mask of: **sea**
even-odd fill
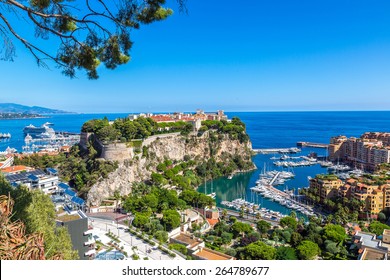
[[[357,111],[339,112],[227,112],[229,119],[237,115],[245,124],[254,149],[269,148],[286,148],[295,147],[298,141],[322,143],[328,143],[332,136],[344,135],[348,137],[354,136],[358,137],[366,131],[385,132],[390,132],[390,111]],[[297,193],[298,189],[308,187],[308,176],[313,177],[317,174],[328,173],[327,169],[317,165],[306,167],[284,168],[275,166],[271,158],[281,156],[277,154],[259,154],[252,157],[257,169],[250,172],[236,174],[232,179],[222,177],[201,185],[198,189],[201,192],[208,194],[215,192],[217,205],[220,205],[221,201],[230,201],[237,198],[242,198],[258,204],[262,207],[288,215],[291,210],[273,201],[262,197],[253,193],[250,188],[255,186],[260,174],[266,171],[277,170],[292,171],[295,175],[294,179],[286,181],[285,185],[277,186],[282,190],[289,189]],[[9,147],[14,148],[21,152],[24,144],[23,128],[30,124],[39,126],[47,122],[53,123],[55,131],[70,132],[79,132],[83,123],[91,119],[107,117],[111,120],[129,115],[125,113],[121,114],[73,114],[55,115],[37,119],[0,120],[0,133],[8,133],[12,135],[11,140],[0,140],[0,152]],[[307,155],[314,152],[321,156],[327,156],[327,149],[312,148],[302,148],[301,152],[292,156]]]

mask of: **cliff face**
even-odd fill
[[[142,147],[123,153],[118,151],[127,148],[113,144],[109,146],[102,147],[102,155],[108,160],[116,160],[120,163],[118,169],[109,175],[108,178],[99,182],[92,187],[88,194],[88,202],[92,205],[99,205],[102,199],[112,196],[116,189],[123,195],[130,193],[133,182],[141,182],[150,179],[151,174],[156,171],[156,166],[161,162],[167,159],[179,161],[183,161],[186,155],[198,161],[206,161],[212,157],[217,161],[223,161],[227,155],[238,155],[246,161],[251,161],[252,145],[250,141],[246,143],[241,143],[237,140],[230,140],[227,135],[210,135],[207,131],[203,136],[199,137],[195,136],[182,136],[178,134],[170,134],[150,137],[143,142]],[[109,153],[105,153],[104,150],[109,150]]]

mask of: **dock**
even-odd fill
[[[299,141],[298,143],[297,141],[297,147],[306,147],[321,148],[328,149],[328,144],[321,143],[307,142],[303,141]]]
[[[253,149],[254,154],[255,153],[264,154],[276,154],[274,153],[286,154],[297,153],[301,151],[299,148],[293,147],[291,148],[278,148],[260,149]]]

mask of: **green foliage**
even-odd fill
[[[220,236],[221,236],[222,243],[225,244],[230,244],[231,241],[233,237],[233,234],[228,232],[222,232]]]
[[[261,220],[256,223],[256,225],[258,230],[262,235],[266,235],[271,228],[271,224],[270,223],[263,220]]]
[[[112,126],[108,125],[110,126],[105,126],[101,129],[96,132],[96,136],[99,137],[97,138],[104,142],[111,142],[119,139],[120,137],[121,139],[121,135],[120,131],[119,131]]]
[[[290,241],[291,246],[295,247],[299,245],[303,238],[301,234],[297,232],[292,232],[291,236]]]
[[[146,213],[136,213],[133,221],[133,225],[136,227],[140,228],[144,228],[144,227],[149,221],[150,217],[151,216]]]
[[[171,230],[176,228],[180,226],[180,222],[181,218],[179,213],[175,210],[165,210],[164,212],[163,210],[163,215],[162,222],[166,228],[167,231],[171,231]]]
[[[240,253],[240,259],[245,260],[271,260],[275,259],[276,255],[276,249],[271,246],[267,245],[261,241],[257,241],[245,247],[244,248]]]
[[[130,1],[100,1],[99,5],[91,5],[87,0],[87,4],[74,1],[52,0],[31,0],[29,1],[1,1],[2,10],[12,11],[21,16],[17,20],[25,19],[23,22],[36,28],[35,36],[44,40],[52,37],[60,43],[55,50],[48,48],[38,40],[29,40],[28,34],[21,32],[15,35],[22,41],[39,64],[46,66],[45,61],[49,60],[55,63],[62,71],[64,75],[74,78],[77,70],[84,70],[90,79],[98,79],[97,70],[100,64],[104,64],[107,69],[113,69],[130,61],[130,52],[133,45],[131,38],[131,32],[145,25],[164,20],[173,14],[172,9],[164,7],[166,0]],[[13,20],[5,18],[4,34],[15,30],[16,24]],[[15,55],[13,50],[5,57],[11,61]],[[181,9],[184,4],[184,0],[177,0]]]
[[[381,222],[385,222],[387,219],[386,215],[382,212],[381,211],[378,215],[378,220]]]
[[[342,226],[338,225],[329,224],[324,227],[324,239],[327,239],[337,243],[343,242],[347,237],[347,235],[344,228]]]
[[[186,189],[181,193],[179,198],[186,202],[189,205],[196,207],[203,208],[203,207],[215,205],[215,200],[210,197],[204,194],[191,189]]]
[[[301,243],[297,248],[297,252],[300,259],[305,260],[311,260],[315,258],[320,252],[320,249],[318,245],[311,241],[305,240],[301,242]]]
[[[56,218],[54,205],[50,199],[51,198],[40,191],[29,191],[26,187],[11,188],[2,176],[0,182],[0,194],[10,195],[15,202],[14,207],[14,214],[11,220],[20,220],[26,225],[26,234],[40,233],[43,234],[45,251],[45,258],[49,259],[57,255],[61,255],[63,259],[69,260],[74,259],[78,259],[78,255],[76,251],[73,251],[70,237],[66,228],[61,227],[57,228],[55,218]]]
[[[390,229],[390,226],[389,226],[378,221],[374,221],[370,223],[369,227],[369,231],[379,236],[380,235],[382,235],[384,230],[386,229]]]
[[[237,140],[238,140],[242,143],[248,142],[249,138],[245,131],[246,128],[244,123],[237,117],[234,117],[230,123],[224,120],[220,121],[212,120],[207,120],[202,122],[202,126],[200,130],[205,131],[211,129],[217,130],[219,133],[223,133],[229,135],[230,139]]]
[[[298,259],[296,253],[295,249],[290,247],[285,247],[281,246],[283,247],[278,247],[276,251],[276,260],[296,260]]]
[[[253,229],[249,224],[241,222],[235,222],[232,226],[231,228],[232,232],[234,235],[236,237],[245,233],[246,234],[247,234],[253,231]]]
[[[284,218],[280,219],[280,224],[282,227],[286,227],[292,229],[292,230],[296,230],[298,223],[296,219],[292,217],[288,216],[286,217],[282,217]]]
[[[159,241],[163,243],[165,243],[168,239],[168,233],[166,231],[160,230],[161,231],[157,231],[154,233],[154,237]]]
[[[160,130],[161,131],[168,131],[171,133],[175,132],[179,132],[183,134],[181,135],[188,135],[194,128],[192,124],[193,123],[182,121],[178,121],[176,122],[170,122],[166,123],[164,122],[158,123],[158,127]]]
[[[179,252],[183,254],[183,255],[187,255],[188,254],[188,250],[185,245],[179,244],[170,244],[169,247],[169,249],[178,251]]]

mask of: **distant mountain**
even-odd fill
[[[60,110],[41,107],[35,106],[26,106],[18,104],[10,103],[0,103],[0,113],[14,113],[35,114],[41,115],[56,114],[62,114],[71,113],[64,111]]]

